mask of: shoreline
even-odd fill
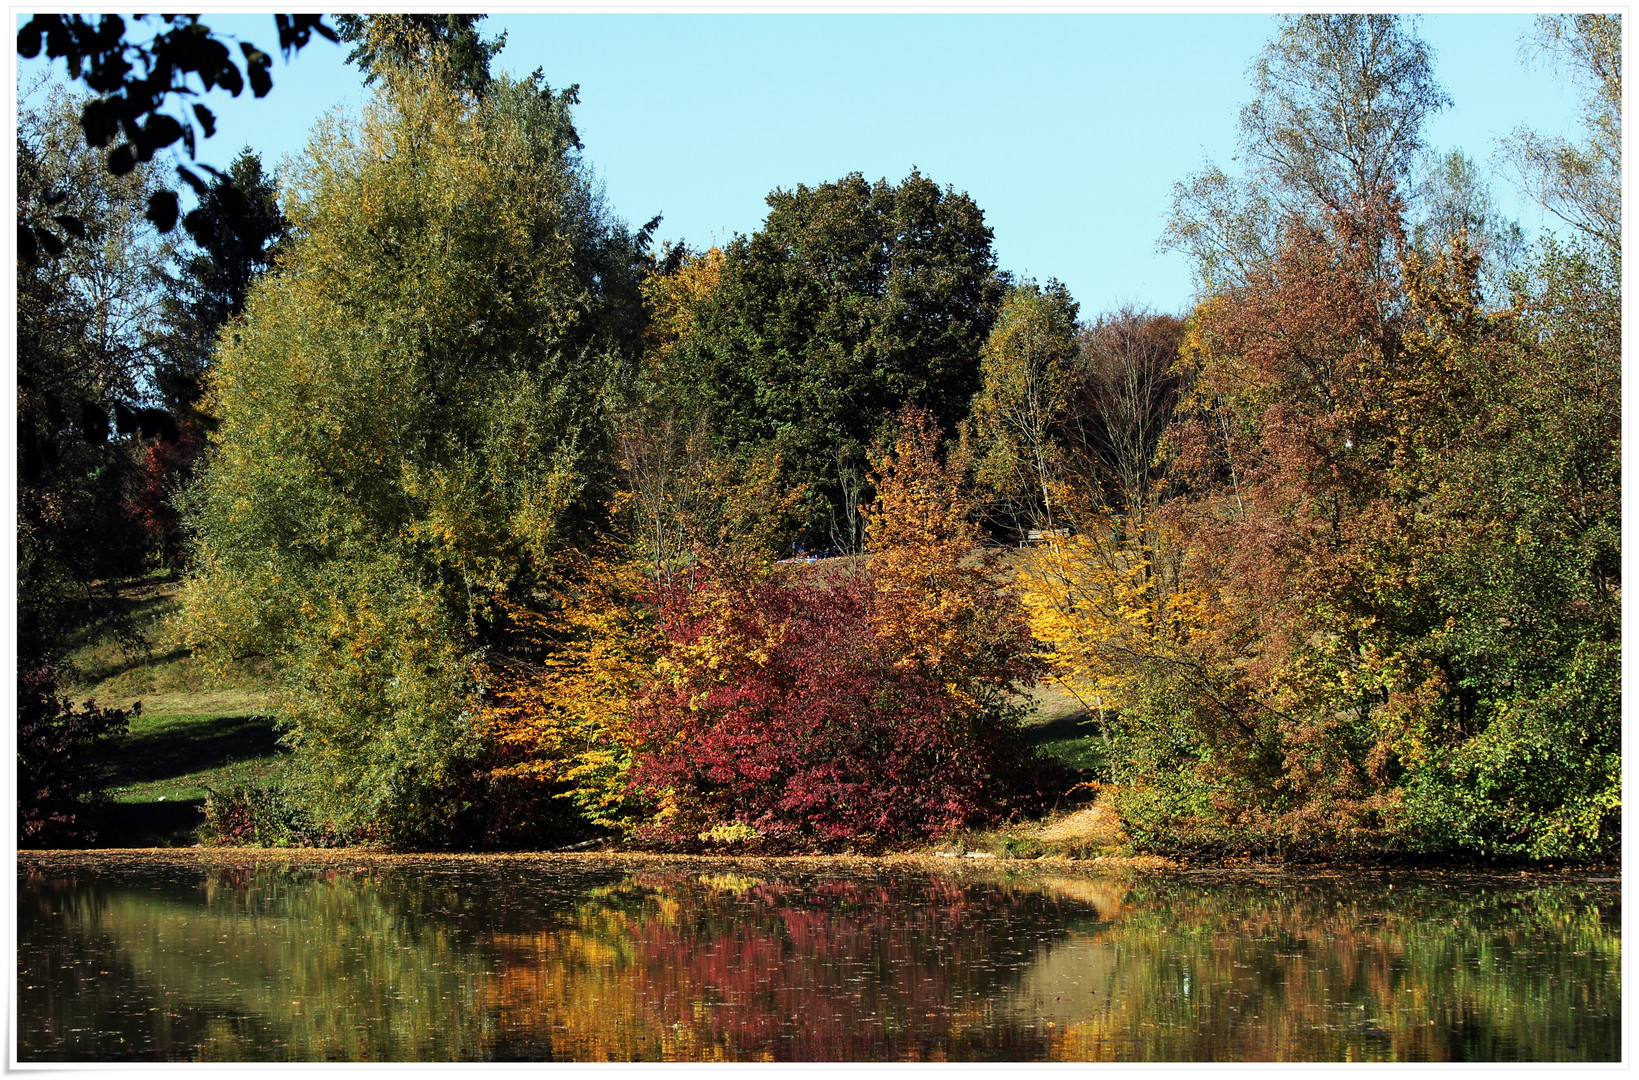
[[[633,851],[396,852],[378,848],[159,847],[141,848],[18,849],[18,866],[156,864],[211,865],[279,862],[331,866],[425,865],[459,863],[481,866],[511,863],[557,864],[567,868],[606,865],[677,867],[753,866],[809,873],[817,870],[975,872],[1001,872],[1013,876],[1035,872],[1092,876],[1196,876],[1321,878],[1353,874],[1422,874],[1519,879],[1573,879],[1601,883],[1621,883],[1620,865],[1530,866],[1456,862],[1437,864],[1425,862],[1193,860],[1156,856],[1109,855],[1083,859],[1060,856],[1030,858],[956,857],[922,853],[875,855],[756,855],[664,853]]]

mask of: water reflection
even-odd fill
[[[1206,877],[1092,878],[1060,873],[802,872],[784,867],[548,860],[422,860],[357,865],[36,863],[22,859],[19,888],[20,1060],[1485,1060],[1614,1060],[1620,1056],[1619,883],[1395,876],[1371,880]]]

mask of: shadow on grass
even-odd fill
[[[1104,780],[1108,771],[1107,750],[1097,724],[1091,721],[1089,711],[1079,710],[1044,723],[1024,728],[1025,738],[1038,752],[1065,765],[1082,780]]]
[[[135,634],[132,644],[140,650],[146,639],[146,631],[173,602],[169,590],[172,586],[171,579],[134,578],[117,587],[119,612]],[[106,635],[107,627],[89,619],[68,634],[67,643],[71,651],[94,645]],[[132,591],[155,590],[151,595],[131,596]]]
[[[166,723],[156,730],[141,731],[122,737],[110,754],[111,786],[120,787],[183,776],[277,753],[279,733],[271,716],[233,716]]]
[[[93,847],[183,847],[195,845],[198,829],[203,822],[203,800],[156,802],[108,804],[104,807]]]
[[[103,666],[85,666],[80,668],[78,674],[81,680],[89,684],[101,683],[141,667],[156,666],[181,660],[190,655],[189,650],[182,648],[176,648],[162,654],[154,654],[143,651],[127,652],[122,660]]]
[[[1047,744],[1064,740],[1096,737],[1098,727],[1090,721],[1090,713],[1086,710],[1078,710],[1044,723],[1026,726],[1024,730],[1027,740],[1039,749]]]

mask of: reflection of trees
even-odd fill
[[[1619,1048],[1619,913],[1616,887],[1505,884],[1444,889],[1438,884],[1359,885],[1148,880],[1130,886],[1082,877],[990,879],[908,874],[854,878],[796,873],[755,879],[747,868],[637,872],[532,863],[424,862],[337,871],[322,868],[152,871],[26,879],[19,890],[21,1058],[506,1059],[1312,1059],[1615,1058]]]
[[[528,1017],[550,1018],[552,1054],[586,1061],[645,1058],[822,1060],[1042,1057],[1046,1039],[997,1020],[996,1006],[1036,952],[1061,934],[1066,921],[1093,924],[1084,906],[1064,907],[1031,888],[959,883],[939,878],[759,881],[727,875],[638,875],[581,905],[572,931],[497,941],[503,958],[498,1003],[503,1029],[513,1034],[504,1056],[543,1056],[542,1031],[531,1029]]]
[[[30,1032],[52,1032],[39,1049],[56,1057],[373,1060],[378,1059],[460,1060],[483,1055],[484,1017],[476,1007],[486,975],[483,955],[473,949],[458,919],[476,900],[449,887],[326,870],[257,869],[193,872],[191,883],[168,878],[141,881],[94,879],[72,890],[46,888],[63,916],[51,920],[59,935],[31,934],[28,918],[21,923],[19,958],[56,971],[75,964],[110,974],[71,985],[77,993],[21,997],[25,1047]]]
[[[1106,932],[1073,937],[1034,969],[1021,988],[1021,999],[1056,1005],[1045,1014],[1058,1020],[1051,1056],[1080,1060],[1410,1060],[1615,1059],[1620,1053],[1620,939],[1616,891],[1574,886],[1396,884],[1282,884],[1273,888],[1239,884],[1204,889],[1194,882],[1151,882],[1132,891],[1128,917]],[[1092,975],[1073,983],[1066,970]]]

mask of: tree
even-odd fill
[[[403,66],[420,61],[429,45],[436,42],[447,52],[444,69],[457,85],[479,96],[486,92],[491,80],[489,64],[506,44],[505,32],[493,39],[480,38],[477,25],[489,16],[481,14],[426,14],[407,13],[371,15],[337,14],[335,27],[341,40],[355,45],[347,59],[365,72],[367,85],[375,81],[382,66]]]
[[[1358,214],[1333,214],[1323,229],[1293,220],[1275,262],[1240,292],[1202,306],[1185,349],[1195,384],[1174,436],[1175,480],[1185,490],[1161,511],[1184,547],[1183,585],[1204,593],[1215,620],[1190,634],[1189,694],[1172,692],[1167,704],[1184,710],[1195,748],[1185,773],[1219,787],[1208,818],[1235,822],[1263,842],[1340,844],[1382,841],[1394,785],[1392,740],[1381,695],[1432,693],[1427,669],[1398,650],[1424,613],[1374,589],[1393,580],[1392,561],[1401,549],[1386,463],[1394,460],[1400,304],[1394,303],[1393,280],[1380,274],[1380,236],[1398,229],[1398,206],[1379,201],[1367,209],[1377,220],[1359,225]]]
[[[131,471],[127,445],[134,436],[176,436],[173,420],[148,397],[153,363],[150,340],[157,323],[160,280],[155,271],[170,259],[171,248],[144,219],[144,210],[157,183],[153,167],[142,167],[118,178],[107,173],[75,131],[76,100],[56,95],[41,106],[20,108],[18,131],[18,213],[25,222],[71,219],[77,237],[32,263],[19,256],[17,326],[19,651],[29,664],[61,659],[72,630],[119,622],[113,582],[142,567],[142,544],[120,507]]]
[[[651,316],[644,336],[644,357],[629,400],[615,421],[615,442],[619,460],[621,497],[633,520],[633,546],[653,577],[664,581],[694,565],[702,548],[747,545],[766,554],[779,548],[804,491],[783,489],[781,461],[772,446],[733,448],[714,440],[710,415],[699,401],[677,393],[677,349],[693,329],[695,313],[720,286],[724,257],[718,248],[694,255],[681,245],[669,249],[641,286]]]
[[[246,148],[239,154],[226,174],[214,179],[199,204],[200,222],[194,237],[196,250],[181,258],[161,302],[164,325],[157,338],[160,360],[156,383],[172,411],[183,415],[196,403],[205,373],[223,327],[241,314],[252,282],[271,268],[276,247],[284,235],[286,223],[278,206],[274,178],[263,173],[260,156]]]
[[[1310,14],[1283,16],[1278,34],[1265,48],[1251,70],[1255,99],[1241,110],[1239,155],[1249,172],[1235,180],[1209,164],[1201,174],[1175,185],[1173,212],[1164,241],[1191,255],[1205,290],[1244,282],[1250,272],[1273,257],[1283,218],[1294,213],[1317,225],[1325,213],[1358,213],[1387,190],[1411,194],[1425,121],[1450,104],[1434,79],[1429,52],[1410,21],[1394,15]]]
[[[553,805],[572,804],[592,824],[624,830],[638,826],[655,801],[629,784],[629,772],[642,746],[635,711],[649,686],[672,679],[666,663],[667,599],[734,582],[760,581],[768,576],[773,552],[801,493],[778,489],[778,460],[713,453],[705,428],[698,426],[679,444],[664,415],[658,428],[638,425],[630,414],[621,418],[615,440],[625,469],[609,532],[559,554],[537,593],[551,597],[545,603],[502,602],[495,645],[486,658],[479,726],[495,751],[492,775],[509,786],[511,804],[540,806],[536,822],[553,818]]]
[[[880,647],[900,668],[922,670],[946,687],[984,722],[1014,716],[1011,691],[1019,684],[1028,684],[1039,670],[1016,605],[1009,596],[997,597],[1008,573],[996,551],[980,545],[973,495],[963,482],[972,465],[959,450],[940,461],[941,432],[930,412],[907,405],[895,417],[896,434],[891,444],[877,443],[872,452],[872,482],[878,495],[869,508],[869,567],[876,596],[875,627]]]
[[[1076,304],[1062,284],[1052,280],[1045,289],[1030,281],[1009,289],[998,318],[981,352],[982,387],[974,399],[967,428],[978,452],[977,481],[996,495],[1000,510],[1017,533],[1030,526],[1051,530],[1059,526],[1064,511],[1053,512],[1064,482],[1060,435],[1076,372]]]
[[[1183,357],[1194,380],[1169,437],[1171,495],[1158,514],[1182,550],[1177,595],[1197,597],[1169,656],[1123,688],[1120,753],[1133,787],[1119,801],[1133,834],[1149,845],[1330,846],[1587,857],[1611,850],[1617,836],[1617,412],[1615,338],[1594,262],[1559,264],[1509,311],[1486,310],[1479,287],[1480,260],[1461,235],[1427,258],[1399,232],[1393,203],[1372,208],[1382,224],[1359,226],[1355,215],[1334,215],[1324,230],[1293,222],[1275,262],[1241,291],[1204,303],[1193,318]],[[1376,235],[1393,237],[1399,266],[1393,277],[1379,273]]]
[[[461,843],[484,835],[484,802],[494,796],[487,747],[476,722],[482,665],[507,603],[529,604],[563,542],[595,519],[612,480],[607,416],[629,374],[641,328],[637,246],[598,202],[577,152],[565,97],[531,80],[496,79],[482,100],[464,94],[440,70],[437,50],[428,65],[389,69],[359,125],[325,121],[289,181],[291,237],[278,274],[260,278],[210,371],[204,410],[220,419],[212,453],[188,497],[197,561],[182,594],[188,642],[209,656],[270,654],[286,674],[287,734],[321,817],[401,843]]]
[[[570,551],[560,558],[550,586],[554,601],[548,612],[518,603],[505,604],[498,622],[506,647],[491,650],[483,680],[486,692],[476,721],[483,738],[493,747],[491,774],[509,797],[500,800],[501,816],[529,820],[538,832],[543,824],[565,830],[592,825],[623,830],[632,826],[644,809],[628,790],[628,775],[638,743],[632,727],[633,703],[654,675],[661,648],[654,593],[656,582],[641,561],[624,556],[617,545],[607,544],[587,554]],[[504,835],[511,821],[492,822],[490,832]]]
[[[1584,141],[1579,144],[1520,128],[1503,147],[1528,194],[1587,238],[1609,251],[1620,252],[1621,178],[1622,18],[1613,14],[1539,16],[1537,27],[1538,47],[1568,68],[1590,91],[1583,104]]]
[[[1488,302],[1499,305],[1507,302],[1507,280],[1521,265],[1526,245],[1523,231],[1517,222],[1504,218],[1496,207],[1489,188],[1475,163],[1460,151],[1453,151],[1426,164],[1417,200],[1419,210],[1409,226],[1413,246],[1427,257],[1436,256],[1443,246],[1461,233],[1466,235],[1469,249],[1481,257],[1483,292]]]
[[[1620,408],[1619,285],[1598,258],[1551,255],[1512,309],[1490,313],[1479,304],[1473,258],[1456,245],[1438,260],[1409,260],[1413,303],[1422,323],[1404,339],[1420,422],[1408,434],[1408,452],[1394,470],[1398,487],[1417,502],[1404,510],[1406,583],[1428,582],[1414,601],[1434,625],[1407,650],[1428,658],[1443,679],[1444,698],[1418,715],[1407,709],[1407,814],[1422,844],[1549,857],[1583,857],[1613,852],[1620,840]]]
[[[1182,554],[1174,533],[1162,527],[1158,513],[1168,478],[1161,445],[1184,381],[1175,369],[1184,328],[1178,319],[1128,308],[1103,315],[1081,328],[1059,422],[1052,433],[1060,468],[1060,491],[1055,520],[1060,528],[1019,554],[1017,584],[1029,615],[1033,635],[1043,643],[1053,678],[1094,713],[1107,740],[1115,729],[1116,713],[1142,704],[1144,687],[1177,672],[1189,631],[1203,620],[1202,595],[1180,585]]]
[[[238,97],[247,82],[258,99],[271,90],[271,57],[249,42],[239,43],[245,64],[242,72],[228,49],[196,15],[162,15],[167,26],[146,42],[127,41],[125,21],[119,15],[34,15],[18,32],[18,54],[28,59],[39,55],[43,44],[48,59],[64,59],[70,81],[80,81],[98,96],[85,101],[79,120],[88,146],[100,150],[114,143],[106,158],[107,170],[119,177],[152,160],[156,153],[181,141],[193,158],[196,152],[195,121],[208,139],[215,133],[214,114],[200,102],[178,117],[161,111],[170,97],[197,97],[219,87]],[[281,50],[287,58],[307,45],[314,34],[335,42],[336,35],[319,14],[274,15]],[[169,232],[178,221],[179,205],[175,192],[160,187],[150,194],[146,217],[161,232]],[[19,224],[19,255],[32,262],[38,249],[61,243],[55,233],[39,224]],[[192,169],[178,165],[176,175],[198,195],[205,196],[208,184],[193,169],[215,175],[216,169],[196,163]],[[182,219],[190,231],[207,220],[191,213]],[[190,76],[199,79],[199,91],[188,84]],[[59,221],[71,234],[76,227]]]
[[[1184,323],[1176,317],[1128,307],[1101,316],[1083,330],[1080,343],[1080,367],[1068,409],[1066,440],[1076,464],[1075,470],[1090,490],[1099,491],[1101,503],[1117,514],[1136,519],[1152,515],[1161,494],[1162,474],[1158,458],[1163,438],[1184,385],[1176,366],[1184,335]]]
[[[720,284],[694,313],[692,327],[675,351],[671,385],[709,414],[716,436],[732,448],[772,445],[786,463],[788,486],[804,483],[819,499],[805,522],[810,538],[824,544],[849,516],[842,489],[847,471],[863,473],[864,453],[882,423],[908,401],[920,402],[948,429],[964,416],[979,385],[979,352],[998,313],[1004,285],[996,273],[990,231],[971,199],[914,172],[898,185],[866,182],[858,173],[818,187],[774,191],[763,229],[726,245]]]
[[[1319,14],[1284,17],[1279,33],[1253,66],[1254,100],[1241,111],[1242,146],[1257,175],[1272,181],[1278,202],[1287,212],[1317,209],[1340,214],[1358,210],[1385,188],[1405,188],[1411,179],[1425,121],[1451,104],[1434,79],[1429,51],[1408,22],[1389,15]]]
[[[163,568],[179,567],[185,545],[180,513],[173,502],[189,478],[206,438],[204,428],[213,421],[196,409],[206,372],[222,331],[241,313],[252,281],[271,268],[274,250],[286,229],[271,178],[263,175],[259,157],[246,148],[225,174],[215,178],[200,201],[193,234],[195,249],[177,257],[175,269],[166,275],[165,291],[159,298],[158,324],[149,338],[155,364],[150,378],[157,397],[174,418],[176,437],[152,441],[136,451],[136,477],[125,510],[142,528],[148,548]]]

